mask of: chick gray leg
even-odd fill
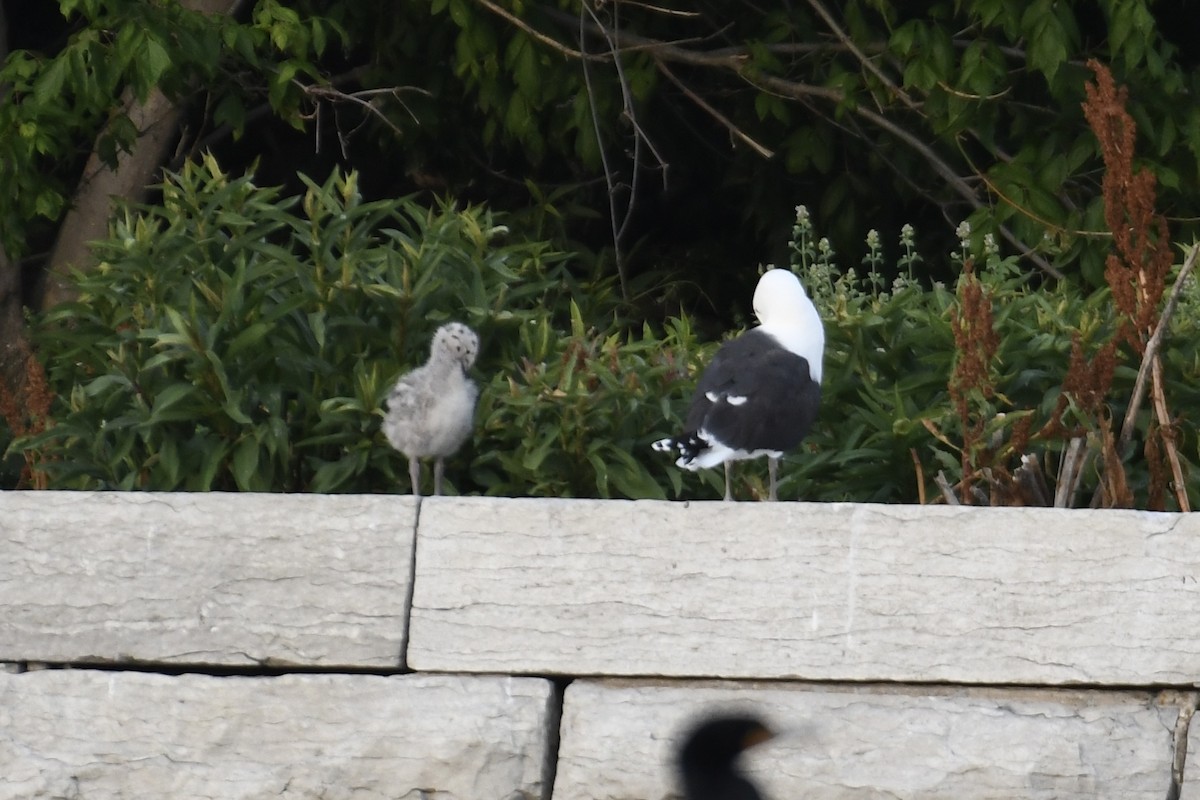
[[[444,460],[439,456],[434,463],[434,489],[433,494],[439,497],[442,493],[441,489],[444,470]]]
[[[724,501],[732,501],[731,482],[731,463],[727,461],[724,462],[725,480],[725,490]]]
[[[773,457],[768,456],[769,480],[769,494],[768,499],[771,501],[777,501],[777,481],[778,459]]]
[[[409,456],[409,472],[412,490],[413,497],[420,497],[420,464],[418,458]]]

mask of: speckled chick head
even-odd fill
[[[475,362],[479,348],[479,340],[477,334],[465,325],[455,322],[442,325],[436,330],[431,347],[431,361],[445,360],[459,363],[464,370],[469,369]]]

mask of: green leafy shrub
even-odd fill
[[[696,346],[686,321],[673,321],[664,336],[656,336],[647,325],[638,335],[588,329],[577,306],[572,302],[570,331],[565,337],[539,321],[522,327],[519,364],[509,373],[498,373],[481,399],[481,439],[486,445],[473,466],[474,478],[494,494],[504,494],[516,485],[530,495],[665,498],[668,484],[679,495],[685,479],[666,459],[651,452],[650,443],[678,427],[690,390],[688,353],[700,359],[708,349]]]
[[[361,203],[354,175],[335,175],[321,185],[310,182],[297,215],[298,198],[278,198],[276,190],[257,187],[249,177],[229,178],[210,158],[164,183],[162,206],[130,208],[115,224],[110,238],[96,245],[101,267],[80,278],[81,302],[54,309],[39,326],[40,353],[62,398],[53,429],[21,445],[42,450],[56,486],[202,490],[355,491],[389,490],[397,485],[397,458],[378,436],[381,399],[398,373],[424,360],[433,328],[452,317],[479,328],[487,348],[515,334],[526,320],[547,320],[562,294],[587,292],[565,270],[566,256],[541,243],[499,243],[507,231],[482,209],[424,208],[410,200]]]
[[[447,319],[460,319],[480,332],[483,344],[476,372],[482,388],[475,441],[448,465],[448,478],[459,491],[511,494],[663,497],[667,486],[681,490],[684,479],[649,452],[649,442],[666,429],[688,385],[676,378],[703,354],[685,323],[671,324],[663,337],[626,332],[612,283],[576,278],[568,255],[542,242],[520,241],[483,209],[425,208],[411,200],[362,203],[353,174],[309,184],[304,198],[282,198],[245,177],[230,178],[209,158],[166,181],[161,205],[126,209],[96,251],[102,265],[79,279],[81,301],[57,308],[38,324],[39,354],[60,397],[49,432],[18,440],[15,450],[37,450],[56,487],[173,490],[334,491],[408,491],[403,459],[388,447],[379,431],[383,399],[398,374],[424,361],[432,331]],[[584,320],[608,320],[602,330]]]
[[[224,174],[210,158],[168,178],[160,206],[128,208],[97,248],[101,268],[80,278],[81,302],[56,309],[38,324],[39,353],[58,399],[49,431],[15,439],[9,457],[33,451],[56,487],[175,490],[408,491],[404,463],[379,434],[382,401],[396,375],[424,361],[433,328],[452,318],[478,329],[483,345],[475,374],[482,389],[474,439],[446,466],[454,491],[504,495],[715,499],[721,492],[721,470],[685,473],[648,445],[678,430],[699,373],[720,343],[698,341],[687,316],[668,319],[661,329],[629,322],[613,282],[579,275],[586,261],[516,234],[481,208],[424,207],[410,199],[362,203],[353,175],[335,175],[295,199]],[[1085,505],[1104,477],[1102,414],[1123,415],[1138,365],[1131,351],[1118,349],[1110,385],[1098,402],[1069,381],[1073,363],[1112,339],[1120,323],[1108,289],[1084,294],[1067,284],[1034,288],[987,238],[960,228],[959,286],[921,285],[911,274],[920,257],[906,228],[894,264],[886,265],[877,233],[869,235],[863,273],[838,266],[837,255],[802,213],[793,232],[791,267],[800,274],[825,319],[827,340],[822,406],[816,427],[800,451],[786,456],[780,495],[805,500],[907,502],[939,497],[938,475],[961,491],[965,481],[992,492],[974,500],[1000,502],[997,491],[1031,453],[1045,465],[1047,483],[1053,483],[1072,438],[1083,439],[1093,454],[1074,502]],[[1199,294],[1192,280],[1163,351],[1169,408],[1184,410],[1173,430],[1185,474],[1193,473],[1199,443],[1186,411],[1200,404],[1200,355],[1196,350]],[[1141,505],[1152,505],[1162,459],[1139,433],[1121,458],[1130,488]],[[765,496],[766,468],[761,460],[735,466],[735,493],[742,498]],[[968,323],[994,343],[978,350],[961,332]],[[1152,424],[1145,410],[1136,421],[1141,433]],[[883,268],[901,277],[884,286]]]
[[[1001,258],[989,236],[974,243],[968,226],[960,226],[961,250],[951,256],[963,269],[956,292],[938,284],[923,286],[906,276],[913,255],[911,230],[902,235],[896,283],[886,289],[877,271],[878,236],[868,236],[867,274],[861,280],[853,269],[840,269],[802,211],[793,236],[793,269],[801,274],[825,320],[827,344],[821,413],[802,453],[791,457],[782,490],[806,499],[903,502],[933,499],[940,494],[933,478],[942,471],[948,485],[986,478],[992,491],[975,495],[974,502],[1014,502],[998,494],[1026,456],[1033,454],[1044,467],[1050,498],[1069,440],[1079,436],[1092,454],[1074,504],[1088,504],[1104,473],[1102,424],[1070,378],[1073,351],[1096,354],[1118,329],[1119,319],[1109,289],[1085,293],[1067,283],[1033,288],[1012,258]],[[1185,474],[1193,474],[1200,445],[1188,413],[1200,400],[1200,354],[1197,350],[1197,316],[1176,313],[1163,357],[1170,367],[1166,393],[1170,408],[1183,410],[1175,430]],[[964,344],[956,340],[954,324],[963,312],[965,292],[972,281],[981,285],[996,342],[982,374],[961,390],[965,419],[950,387],[964,356]],[[1145,452],[1144,432],[1150,424],[1149,412],[1142,411],[1131,451],[1119,454],[1138,506],[1151,505],[1156,455]],[[1138,365],[1133,353],[1124,350],[1098,407],[1099,413],[1119,420],[1128,406]],[[1193,281],[1183,303],[1194,305],[1200,298]],[[1193,504],[1200,495],[1194,481],[1185,488]]]

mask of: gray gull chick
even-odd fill
[[[693,471],[723,464],[725,469],[725,500],[732,500],[730,462],[767,456],[770,476],[769,500],[777,500],[777,467],[783,452],[797,447],[812,427],[820,403],[822,364],[825,340],[823,324],[816,309],[797,277],[786,269],[770,269],[761,276],[753,297],[753,307],[761,325],[722,345],[702,375],[695,390],[682,433],[653,443],[653,449],[664,452],[678,451],[677,467]]]
[[[429,360],[422,366],[400,377],[388,394],[383,429],[389,443],[408,458],[413,496],[419,496],[420,458],[434,457],[434,495],[440,495],[445,457],[454,454],[471,434],[478,387],[465,373],[474,364],[479,348],[479,339],[475,332],[462,323],[452,322],[439,327],[433,337]]]

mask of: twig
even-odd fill
[[[684,84],[667,66],[663,60],[655,57],[655,62],[660,72],[679,88],[682,92],[698,106],[709,114],[721,124],[728,129],[730,133],[747,145],[765,160],[774,157],[774,152],[756,141]]]
[[[1023,505],[1031,505],[1041,507],[1051,507],[1051,500],[1047,494],[1046,480],[1037,453],[1027,453],[1021,455],[1021,463],[1013,473],[1012,478],[1012,484]]]
[[[703,16],[700,12],[672,9],[643,2],[637,2],[634,0],[617,0],[626,5],[636,6],[651,12],[661,14],[665,16],[671,16],[693,19]]]
[[[1061,280],[1065,278],[1064,274],[1052,265],[1022,241],[1007,226],[1001,225],[996,228],[1001,236],[1013,246],[1021,252],[1022,256],[1028,259],[1044,272],[1056,279]]]
[[[1200,246],[1194,243],[1187,256],[1177,278],[1154,331],[1147,343],[1126,414],[1124,418],[1118,443],[1118,452],[1122,452],[1128,445],[1132,438],[1135,419],[1145,395],[1146,383],[1152,368],[1152,363],[1160,347],[1171,318],[1176,308],[1186,280],[1193,268],[1200,250]]]
[[[1008,87],[1001,91],[992,94],[984,95],[966,92],[953,87],[944,81],[940,80],[937,83],[938,88],[949,94],[959,98],[974,101],[989,101],[999,99],[1008,95],[1012,92],[1012,86]]]
[[[336,101],[352,102],[366,106],[371,114],[377,116],[396,133],[398,129],[372,103],[362,100],[385,94],[390,95],[419,123],[412,111],[399,97],[400,92],[409,91],[429,95],[428,91],[416,86],[399,86],[361,90],[350,93],[343,92],[335,87],[359,80],[365,71],[360,67],[333,77],[320,86],[306,85],[296,80],[292,80],[307,96]],[[233,127],[230,123],[222,123],[202,139],[176,154],[171,163],[171,170],[177,170],[188,152],[195,153],[210,149],[215,143],[232,135]],[[244,113],[243,124],[247,125],[274,112],[270,103],[264,102]]]
[[[371,101],[363,99],[364,97],[373,98],[379,95],[388,94],[395,98],[416,121],[417,119],[402,101],[399,101],[399,92],[403,90],[414,91],[428,96],[429,92],[418,87],[394,87],[383,89],[364,90],[359,92],[347,93],[331,86],[317,85],[308,85],[295,81],[294,83],[308,96],[335,102],[347,102],[357,104],[386,124],[396,135],[402,135],[402,131]]]
[[[935,478],[935,482],[941,491],[944,499],[947,505],[961,505],[961,502],[946,478],[943,471],[939,470]]]
[[[926,490],[924,480],[923,468],[917,453],[916,448],[910,448],[910,455],[914,464],[917,478],[918,500],[920,505],[926,505]]]
[[[603,140],[598,111],[588,63],[585,58],[581,63],[593,127],[606,182],[615,261],[622,298],[628,301],[628,287],[622,242],[623,234],[632,215],[640,164],[640,146],[643,133],[637,125],[630,95],[616,49],[616,42],[605,33],[605,38],[608,43],[616,65],[625,113],[634,126],[634,148],[631,184],[629,188],[629,200],[623,221],[618,222],[618,205],[617,192],[618,188]],[[592,16],[594,22],[603,30],[588,3],[584,0],[581,4],[578,20],[580,47],[585,47],[585,13]]]
[[[1044,228],[1055,233],[1099,239],[1113,239],[1113,233],[1108,230],[1086,230],[1078,228],[1067,228],[1054,222],[1024,206],[1012,198],[983,171],[976,166],[973,159],[961,143],[961,137],[955,137],[959,154],[974,173],[989,191],[1015,210]],[[995,153],[1001,161],[1011,162],[1012,157],[1003,151]],[[982,138],[976,135],[977,139]]]
[[[1170,432],[1174,430],[1166,403],[1161,357],[1156,354],[1152,365],[1152,386],[1151,390],[1156,416],[1159,422],[1159,429],[1171,467],[1177,503],[1181,512],[1190,512],[1190,507],[1174,434]]]
[[[593,22],[600,29],[613,57],[613,62],[618,78],[618,84],[621,89],[624,115],[634,130],[633,168],[630,184],[630,199],[623,219],[615,235],[615,246],[620,248],[624,241],[626,231],[633,218],[634,206],[637,199],[642,160],[641,148],[643,144],[649,148],[662,172],[665,190],[668,164],[639,123],[635,109],[633,94],[620,57],[621,49],[619,39],[621,33],[616,16],[619,12],[619,6],[614,6],[614,25],[611,33],[601,24],[593,9],[584,3]],[[623,296],[628,299],[623,270],[619,270],[621,276]],[[581,31],[581,48],[583,35]]]
[[[555,39],[538,31],[519,18],[488,0],[475,0],[482,6],[521,30],[535,40],[568,57],[585,60],[608,60],[607,56],[595,56],[580,50],[575,50],[564,45]]]
[[[1054,502],[1054,508],[1068,508],[1072,507],[1079,482],[1082,476],[1082,464],[1086,454],[1085,446],[1086,438],[1078,436],[1072,438],[1061,461],[1058,474]]]
[[[841,28],[833,17],[819,0],[808,0],[809,4],[823,20],[830,30],[859,61],[865,68],[873,74],[897,97],[911,110],[919,111],[919,105],[887,76],[879,68],[863,51],[859,49],[846,33]]]

